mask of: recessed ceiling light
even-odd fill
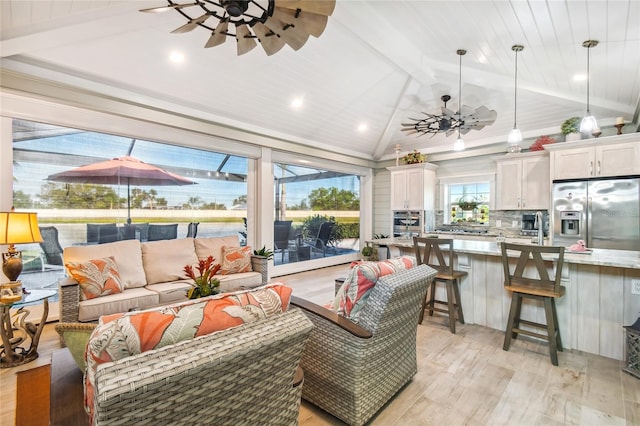
[[[362,123],[358,125],[358,131],[362,133],[366,131],[368,128],[368,127],[366,123]]]
[[[576,81],[586,81],[587,77],[586,74],[576,74],[573,76],[573,80]]]
[[[291,102],[291,108],[296,109],[300,109],[303,105],[304,101],[303,97],[295,97]]]
[[[169,56],[169,60],[174,63],[179,64],[183,63],[185,58],[184,54],[180,52],[176,51],[172,51]]]

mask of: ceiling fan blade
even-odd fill
[[[263,24],[261,22],[257,22],[252,28],[257,36],[264,50],[268,56],[270,56],[277,52],[285,45],[285,41],[283,40],[277,35]]]
[[[326,27],[328,20],[328,16],[316,14],[315,13],[303,12],[298,13],[295,11],[288,9],[275,7],[272,16],[279,20],[285,24],[290,24],[298,27],[305,32],[318,38],[323,32]]]
[[[237,53],[238,57],[248,52],[257,46],[257,43],[251,32],[246,24],[236,26]]]
[[[197,5],[201,4],[197,2],[193,3],[181,4],[172,4],[170,5],[157,7],[141,9],[139,10],[140,12],[151,13],[161,13],[174,9],[180,9]]]
[[[288,9],[294,10],[294,11],[299,9],[304,12],[308,12],[328,16],[332,15],[335,7],[335,0],[275,0],[275,7],[282,7]]]
[[[207,48],[214,47],[224,43],[227,37],[225,34],[228,28],[228,21],[220,21],[207,42],[204,47]]]
[[[208,13],[206,13],[195,19],[191,19],[187,24],[185,24],[178,28],[170,32],[176,34],[189,32],[196,28],[199,24],[205,22],[211,15]]]
[[[293,26],[288,26],[284,24],[278,19],[273,17],[269,17],[264,24],[266,26],[281,37],[289,46],[295,50],[299,50],[306,42],[310,34],[305,33]]]
[[[448,108],[444,107],[441,107],[442,114],[446,116],[446,117],[450,119],[453,118],[456,113]]]
[[[459,111],[461,116],[466,116],[474,114],[474,113],[476,110],[466,105],[462,105]]]

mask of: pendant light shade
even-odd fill
[[[594,116],[590,112],[590,106],[589,102],[590,90],[590,49],[598,45],[598,40],[587,40],[582,43],[583,47],[587,48],[587,95],[586,114],[584,118],[582,119],[580,127],[580,132],[590,134],[598,127],[597,122]]]
[[[521,52],[525,47],[521,45],[513,45],[511,50],[515,52],[515,61],[514,84],[514,123],[513,128],[510,132],[507,140],[509,145],[513,145],[518,144],[522,141],[522,135],[520,131],[517,126],[517,81],[518,59],[518,52]]]
[[[459,56],[459,103],[457,115],[458,120],[462,119],[461,118],[462,100],[461,85],[461,66],[462,56],[468,52],[464,49],[460,49],[456,52]],[[461,151],[465,150],[465,145],[464,141],[461,136],[460,127],[458,127],[458,136],[453,146],[454,151]]]

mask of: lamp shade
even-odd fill
[[[43,240],[39,230],[37,218],[37,213],[10,211],[12,212],[0,212],[0,244],[18,244],[43,242]]]

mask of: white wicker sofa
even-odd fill
[[[226,236],[209,238],[190,238],[166,240],[141,243],[137,240],[127,240],[104,244],[81,246],[71,246],[64,249],[63,257],[65,264],[87,262],[92,260],[113,257],[124,291],[82,301],[80,284],[69,276],[59,280],[60,314],[60,322],[85,322],[96,321],[100,316],[129,311],[135,309],[144,309],[187,300],[186,293],[192,283],[183,270],[185,265],[197,265],[199,259],[205,259],[211,254],[217,263],[222,263],[224,250],[240,247],[238,236]],[[222,292],[259,286],[268,283],[268,264],[266,258],[251,255],[251,262],[253,271],[218,275]]]

